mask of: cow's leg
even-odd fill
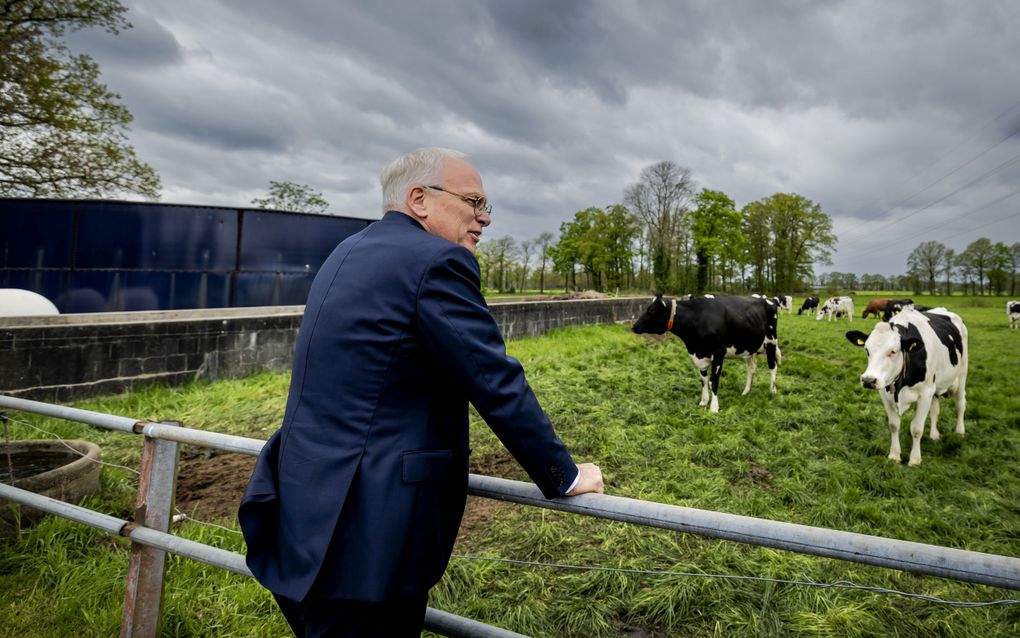
[[[719,407],[717,395],[718,389],[723,363],[725,356],[725,350],[719,350],[713,354],[711,366],[710,382],[711,388],[711,393],[710,412],[715,413],[719,412]]]
[[[709,396],[709,379],[708,375],[709,371],[707,367],[699,371],[702,381],[702,391],[698,407],[704,407],[708,404]]]
[[[940,434],[937,425],[940,412],[940,401],[938,396],[933,396],[929,414],[930,425],[929,436],[931,440],[940,440]]]
[[[745,387],[742,393],[742,396],[748,395],[752,387],[752,383],[756,370],[757,355],[753,354],[746,358],[746,362],[747,370]]]
[[[933,389],[926,389],[921,392],[916,404],[916,412],[911,420],[910,429],[912,440],[912,445],[909,458],[908,465],[915,466],[921,464],[921,457],[920,442],[924,429],[925,421],[927,420],[933,401]]]
[[[711,362],[711,358],[701,358],[691,355],[691,359],[698,371],[702,382],[702,392],[698,407],[705,407],[709,401],[709,369]]]
[[[781,354],[777,344],[773,341],[766,343],[765,347],[767,363],[770,373],[770,392],[773,394],[777,393],[777,386],[776,381],[779,362]]]
[[[964,418],[964,414],[966,406],[966,369],[963,369],[954,398],[957,410],[957,421],[955,429],[956,433],[961,435],[965,434]]]
[[[901,451],[899,437],[899,433],[901,418],[896,404],[891,395],[885,391],[881,390],[882,401],[887,414],[891,438],[890,447],[888,458],[897,463],[901,463]]]

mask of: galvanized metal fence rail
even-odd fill
[[[1016,590],[1020,590],[1020,558],[1010,557],[842,531],[605,495],[593,494],[550,500],[545,499],[536,486],[527,483],[471,474],[468,490],[473,495],[562,511],[773,548]],[[146,439],[184,443],[256,456],[265,442],[260,440],[180,427],[175,424],[142,421],[9,397],[0,396],[0,407],[71,420],[101,427],[144,434]],[[240,555],[212,548],[164,534],[175,541],[163,541],[174,548],[166,550],[241,573],[248,574]],[[153,546],[160,532],[141,526],[130,528],[127,535],[138,543]],[[8,496],[15,489],[0,485],[0,496],[21,503],[22,495]],[[516,635],[511,633],[446,633],[451,636]],[[106,529],[88,521],[105,516],[96,513],[86,516],[79,513],[83,523]],[[430,610],[426,621],[437,618],[435,610]],[[120,525],[113,533],[121,533],[125,521],[117,521]],[[483,625],[485,631],[506,631]]]

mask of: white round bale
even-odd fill
[[[34,292],[22,289],[12,288],[0,288],[0,317],[42,316],[59,314],[57,307],[47,298]]]

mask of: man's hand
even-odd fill
[[[600,468],[596,465],[592,463],[585,463],[577,465],[579,476],[577,483],[571,491],[567,492],[566,496],[572,496],[587,493],[604,493],[604,487],[603,478]]]

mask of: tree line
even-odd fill
[[[982,237],[972,242],[958,254],[952,249],[937,241],[926,241],[915,247],[908,257],[907,263],[911,286],[915,291],[925,290],[933,295],[940,287],[946,295],[952,291],[953,281],[957,281],[963,292],[971,294],[1016,294],[1019,285],[1018,276],[1020,269],[1020,241],[1009,245]]]
[[[840,290],[911,290],[918,294],[923,292],[949,294],[956,292],[975,295],[1020,294],[1020,243],[993,242],[987,238],[978,238],[959,253],[937,241],[925,241],[916,246],[907,257],[907,272],[899,275],[858,274],[846,272],[831,272],[820,275],[816,283],[817,287],[833,292]]]
[[[733,199],[721,191],[697,187],[688,169],[667,160],[645,167],[638,181],[625,189],[622,202],[602,208],[592,207],[576,212],[571,220],[561,224],[558,240],[550,232],[518,243],[509,235],[479,245],[478,253],[485,288],[499,292],[535,287],[544,292],[548,284],[568,290],[584,288],[599,291],[623,289],[735,293],[761,292],[773,294],[803,290],[814,284],[814,263],[830,263],[836,240],[829,216],[815,203],[799,194],[777,193],[737,208]]]

